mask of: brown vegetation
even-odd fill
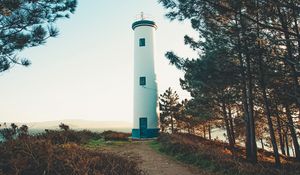
[[[159,150],[167,154],[175,157],[180,160],[189,164],[193,164],[199,167],[223,174],[228,174],[232,175],[236,174],[251,175],[249,174],[274,175],[279,174],[292,175],[300,173],[300,164],[292,161],[284,157],[281,157],[284,159],[283,164],[281,169],[274,168],[274,158],[272,153],[264,151],[259,151],[258,156],[258,164],[253,164],[246,161],[245,156],[245,148],[237,147],[235,151],[236,155],[232,155],[228,148],[229,148],[229,144],[207,140],[197,136],[185,134],[175,134],[171,135],[167,134],[162,134],[159,138],[160,145]]]
[[[117,132],[109,130],[110,131],[105,131],[101,134],[103,137],[105,141],[128,141],[128,139],[131,135],[132,134],[128,133]]]
[[[73,143],[82,144],[86,144],[89,140],[94,139],[98,139],[102,138],[101,134],[99,133],[92,132],[87,130],[78,131],[72,130],[60,130],[62,131],[56,130],[45,130],[45,133],[42,133],[36,136],[39,139],[44,139],[49,140],[54,144],[63,144],[71,142]]]
[[[68,175],[129,175],[139,175],[143,173],[138,167],[136,162],[125,157],[112,153],[105,152],[98,150],[93,150],[85,148],[80,145],[86,143],[91,139],[97,139],[101,138],[101,134],[83,130],[85,131],[75,131],[67,129],[64,129],[60,131],[48,130],[44,133],[36,136],[30,136],[26,133],[22,133],[22,137],[18,137],[15,135],[10,136],[11,140],[6,140],[2,143],[0,143],[0,175],[32,175],[36,174],[51,175],[61,174]]]

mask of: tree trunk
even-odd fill
[[[270,107],[269,102],[266,91],[265,74],[263,68],[263,61],[261,48],[259,43],[257,47],[257,48],[259,55],[258,59],[259,69],[260,84],[263,96],[264,105],[265,109],[264,111],[266,115],[268,123],[268,127],[269,129],[272,146],[275,159],[275,167],[280,168],[281,165],[279,153],[275,135],[274,129],[272,121]],[[257,36],[259,39],[259,28],[257,31]]]
[[[275,160],[275,165],[278,169],[281,165],[280,158],[278,151],[278,147],[277,144],[274,130],[272,121],[271,116],[270,110],[267,97],[265,88],[263,86],[263,95],[265,106],[266,114],[268,122],[268,125],[270,132],[271,141],[273,149]]]
[[[245,57],[245,61],[246,83],[247,96],[248,106],[248,124],[250,135],[250,146],[251,154],[249,158],[251,162],[256,163],[257,163],[257,148],[255,130],[254,110],[253,97],[253,90],[252,69],[248,46],[249,46],[248,42],[246,38],[246,28],[244,19],[240,18],[241,29],[241,33],[243,37],[242,40],[243,40],[242,45],[244,51]]]
[[[211,140],[211,124],[209,122],[208,128],[209,140]]]
[[[231,133],[229,123],[226,109],[226,105],[224,101],[224,99],[222,99],[222,109],[224,121],[227,135],[230,148],[233,153],[234,145],[234,144]]]
[[[243,102],[244,117],[245,125],[245,134],[246,139],[245,140],[246,152],[246,156],[247,160],[251,161],[251,156],[253,153],[252,154],[251,143],[251,133],[250,128],[249,113],[248,106],[247,87],[245,79],[246,77],[245,75],[243,61],[241,56],[240,58],[240,64],[242,79],[242,86],[243,98],[242,96]]]
[[[294,29],[297,35],[298,43],[298,58],[300,61],[300,35],[298,22],[298,18],[299,18],[297,14],[299,13],[295,11],[297,11],[294,5],[293,10],[294,25]]]
[[[268,125],[270,133],[271,141],[275,158],[275,165],[278,169],[281,166],[280,159],[278,151],[278,148],[275,136],[275,134],[271,117],[271,113],[270,111],[269,104],[266,93],[265,87],[263,82],[261,82],[262,89],[263,93],[263,97],[265,106],[265,112],[267,117]]]
[[[171,116],[171,129],[172,135],[174,132],[174,122],[172,114]]]
[[[247,74],[246,78],[248,83],[247,84],[247,88],[248,106],[248,118],[250,133],[251,158],[251,162],[256,163],[257,161],[257,148],[256,141],[255,128],[254,113],[253,94],[253,88],[252,75],[250,58],[247,52],[246,57],[246,70]],[[246,48],[247,48],[247,46],[245,47]]]
[[[260,138],[261,143],[261,147],[264,152],[264,145],[263,140],[264,139]]]
[[[293,157],[295,157],[295,150],[293,146],[291,146],[292,154],[293,152]]]
[[[244,111],[246,131],[246,156],[247,160],[253,163],[257,163],[257,149],[255,131],[255,123],[253,113],[253,92],[252,83],[253,85],[252,79],[250,57],[248,47],[248,42],[246,38],[246,32],[245,19],[240,15],[236,14],[235,18],[236,24],[236,28],[241,30],[236,31],[237,43],[237,48],[239,60],[241,77],[242,91],[242,95]],[[239,10],[239,14],[242,14],[242,10],[240,8]],[[244,55],[246,59],[244,61],[243,57]]]
[[[286,151],[288,157],[290,157],[290,151],[289,144],[288,131],[288,127],[286,128],[285,137]]]
[[[251,161],[251,157],[252,153],[251,148],[251,136],[250,127],[249,116],[247,91],[247,86],[246,79],[244,62],[242,54],[241,40],[240,35],[241,34],[237,33],[237,46],[239,62],[241,76],[242,92],[242,98],[244,115],[245,127],[245,134],[246,139],[245,140],[246,152],[246,156],[247,160]],[[236,26],[238,29],[238,19],[236,15]]]
[[[232,107],[228,106],[228,112],[229,120],[230,124],[229,122],[230,126],[230,130],[232,138],[232,139],[234,146],[236,142],[235,141],[235,135],[234,131],[233,120],[232,115],[231,108]]]
[[[277,130],[279,138],[280,147],[281,151],[282,154],[286,155],[286,153],[284,147],[284,143],[282,133],[282,128],[281,124],[282,126],[280,119],[278,109],[276,104],[276,110],[275,108],[276,112],[276,115],[275,113],[276,117],[277,125]]]
[[[204,124],[203,126],[203,136],[205,140],[206,138],[206,128]]]
[[[295,129],[293,120],[288,106],[286,104],[286,113],[288,120],[288,124],[292,139],[295,150],[296,159],[299,163],[300,161],[300,149],[297,137],[296,131]]]

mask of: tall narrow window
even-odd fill
[[[140,47],[144,47],[146,45],[145,40],[145,38],[140,38],[139,41],[139,45]]]
[[[146,84],[146,77],[140,77],[140,86],[145,86]]]

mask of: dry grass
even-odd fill
[[[103,137],[105,141],[128,141],[130,136],[132,135],[129,133],[117,132],[109,130],[110,131],[104,131],[102,134]]]
[[[138,168],[137,162],[128,159],[128,158],[111,153],[84,148],[81,144],[86,142],[91,136],[97,136],[86,131],[76,133],[76,131],[50,131],[45,134],[34,137],[27,137],[23,139],[18,139],[0,143],[0,175],[33,175],[37,174],[44,175],[57,175],[61,174],[68,175],[137,175],[145,174]]]
[[[273,168],[273,158],[271,153],[259,151],[259,164],[252,164],[246,161],[243,156],[245,151],[243,147],[237,147],[233,156],[228,149],[228,145],[221,142],[216,142],[207,140],[196,136],[184,134],[170,135],[164,134],[159,137],[160,146],[159,150],[170,155],[175,157],[179,160],[183,161],[187,163],[192,164],[205,169],[222,174],[228,174],[232,175],[237,174],[250,175],[254,174],[259,175],[275,175],[279,174],[290,175],[300,174],[300,164],[294,163],[287,159],[284,160],[284,163],[281,170]]]

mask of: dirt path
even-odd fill
[[[146,172],[150,175],[208,175],[210,174],[206,172],[202,172],[198,169],[194,167],[190,167],[175,160],[174,160],[167,156],[158,153],[149,146],[147,142],[140,142],[136,143],[133,143],[120,146],[113,149],[114,151],[127,156],[138,160],[140,164],[140,168]]]

